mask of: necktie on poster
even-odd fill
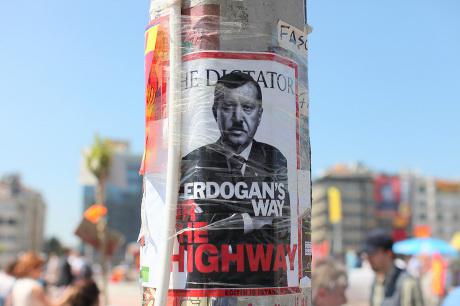
[[[244,172],[246,164],[246,159],[238,155],[231,156],[233,157],[228,158],[228,161],[231,172],[237,176],[243,176],[244,178]]]

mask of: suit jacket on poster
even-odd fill
[[[208,241],[219,249],[224,245],[229,245],[232,255],[240,244],[262,247],[265,253],[271,247],[290,244],[290,203],[288,189],[287,160],[280,151],[271,145],[254,141],[247,161],[235,160],[232,153],[224,149],[220,141],[201,147],[193,151],[183,158],[181,163],[182,171],[180,194],[180,203],[186,202],[184,195],[184,185],[188,183],[205,182],[213,182],[221,185],[226,182],[231,182],[235,185],[239,182],[243,182],[248,186],[255,184],[271,183],[284,185],[284,205],[278,215],[262,218],[269,221],[263,227],[246,233],[244,231],[242,214],[246,214],[255,218],[255,212],[250,198],[239,199],[234,196],[229,199],[225,199],[220,195],[216,198],[194,199],[195,220],[209,224],[207,231]],[[250,272],[249,261],[245,260],[244,272],[238,272],[235,264],[231,262],[229,272],[200,273],[196,268],[193,272],[188,272],[187,281],[187,288],[199,288],[282,287],[287,286],[287,272],[283,269],[267,271],[262,271],[261,267],[255,272]],[[184,245],[199,246],[195,241],[191,242],[185,239],[180,242]],[[204,262],[208,262],[214,254],[203,254]],[[186,220],[182,219],[182,229],[187,227]],[[275,251],[271,259],[272,267],[275,260]],[[240,171],[245,163],[244,176]],[[219,265],[223,262],[219,254]],[[279,198],[277,193],[274,198]]]

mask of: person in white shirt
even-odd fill
[[[12,305],[17,306],[54,306],[54,304],[50,301],[46,295],[43,287],[38,280],[41,276],[44,265],[44,260],[39,255],[34,252],[28,252],[20,256],[13,270],[13,274],[18,278],[14,285],[11,294]]]

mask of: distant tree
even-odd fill
[[[53,253],[59,255],[61,255],[63,251],[63,246],[59,239],[55,237],[51,237],[45,241],[43,251],[47,254]]]
[[[111,141],[108,139],[103,139],[96,135],[94,142],[86,156],[86,163],[88,170],[97,178],[96,193],[96,202],[101,205],[105,205],[105,192],[106,184],[111,164],[113,152],[113,147]],[[108,306],[108,258],[106,253],[107,239],[107,220],[104,218],[99,221],[97,226],[100,243],[101,261],[103,290],[104,304]]]
[[[105,190],[106,182],[110,168],[113,152],[112,148],[112,144],[109,139],[103,139],[96,135],[94,142],[86,156],[86,163],[87,167],[92,174],[96,177],[97,181],[96,200],[98,204],[104,205],[105,199]]]

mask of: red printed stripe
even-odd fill
[[[258,288],[236,289],[198,289],[176,290],[169,290],[168,295],[176,297],[217,297],[240,296],[260,296],[283,295],[296,294],[301,292],[300,288],[290,287],[282,287],[278,288]]]

